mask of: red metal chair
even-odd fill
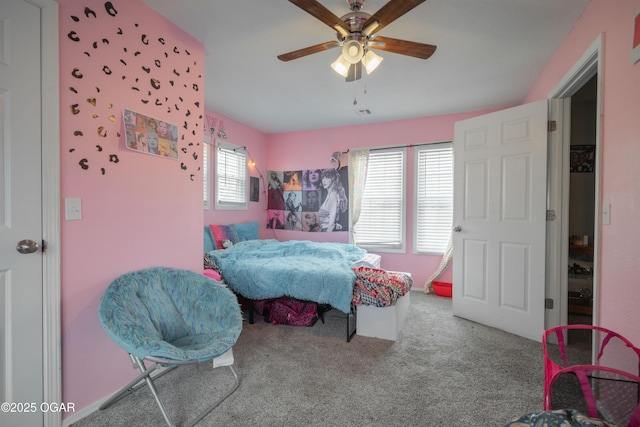
[[[604,328],[590,325],[569,325],[547,329],[543,336],[544,366],[544,411],[558,408],[552,408],[552,386],[561,375],[574,374],[578,379],[588,411],[589,416],[595,418],[599,417],[615,423],[620,426],[640,427],[640,349],[636,347],[627,339],[619,334]],[[571,331],[584,330],[591,333],[596,350],[596,360],[588,364],[572,361],[565,343],[565,336]],[[557,344],[551,342],[555,337]]]

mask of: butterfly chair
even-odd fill
[[[128,352],[134,368],[140,370],[141,374],[102,404],[100,410],[105,409],[117,401],[146,385],[153,395],[167,424],[174,426],[154,384],[154,380],[177,367],[214,360],[213,366],[228,366],[234,378],[233,384],[225,394],[192,419],[187,425],[192,426],[198,422],[236,390],[239,382],[237,373],[233,365],[232,346],[236,343],[242,328],[241,312],[236,296],[223,284],[191,271],[155,267],[149,269],[131,272],[116,278],[107,288],[100,302],[99,313],[101,323],[106,333],[115,343]],[[147,367],[144,362],[148,362],[152,365]]]
[[[552,328],[545,331],[543,335],[544,369],[544,411],[552,410],[552,386],[562,376],[567,374],[574,375],[581,390],[589,417],[595,418],[600,417],[621,426],[640,427],[640,349],[635,347],[629,340],[617,333],[601,327],[586,325],[569,325]],[[591,333],[594,344],[596,359],[590,364],[576,358],[569,347],[567,347],[565,338],[570,331]]]

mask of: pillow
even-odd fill
[[[213,236],[213,240],[215,245],[217,249],[224,249],[223,240],[230,240],[234,244],[239,241],[238,236],[234,228],[230,226],[216,225],[209,225]]]
[[[235,224],[230,225],[235,229],[237,234],[239,241],[254,240],[258,240],[258,221],[247,222],[249,223]]]
[[[204,229],[204,251],[205,253],[210,251],[216,249],[216,245],[215,245],[211,229],[209,226],[205,226]]]
[[[221,281],[221,277],[219,273],[216,271],[212,269],[204,269],[204,270],[203,274],[208,277],[216,281]]]

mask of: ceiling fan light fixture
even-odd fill
[[[359,41],[355,40],[349,40],[344,43],[342,50],[342,56],[347,62],[351,64],[355,64],[359,62],[362,58],[364,54],[364,49],[362,45]]]
[[[351,11],[340,18],[316,0],[288,0],[292,3],[336,31],[338,42],[325,42],[279,55],[278,59],[285,62],[340,46],[342,47],[342,54],[331,66],[336,72],[345,77],[347,82],[358,80],[362,75],[362,67],[368,75],[374,71],[383,59],[368,49],[373,48],[421,59],[429,59],[436,49],[437,46],[386,37],[380,37],[375,33],[380,31],[399,18],[424,2],[426,0],[386,0],[385,5],[372,15],[361,10],[366,0],[345,0]]]
[[[347,77],[349,70],[349,68],[351,64],[344,59],[342,55],[340,55],[337,59],[336,61],[331,64],[331,68],[336,72],[344,77]]]
[[[364,55],[363,60],[363,64],[365,67],[367,74],[371,74],[380,64],[384,58],[378,55],[371,50],[368,50],[366,54]]]

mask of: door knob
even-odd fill
[[[453,230],[455,232],[460,232],[462,231],[462,227],[460,226],[455,226]]]
[[[39,247],[38,243],[32,240],[26,239],[25,240],[21,240],[16,247],[17,251],[23,254],[28,254],[36,252],[39,248]]]

